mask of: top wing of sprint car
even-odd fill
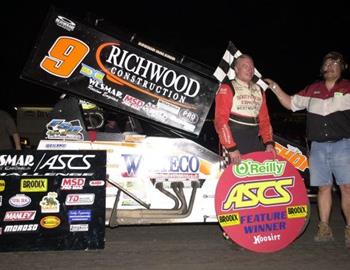
[[[213,77],[209,68],[205,65],[182,55],[170,53],[142,42],[133,36],[112,36],[60,13],[55,10],[51,10],[44,24],[44,28],[21,75],[25,79],[73,96],[95,103],[99,106],[124,113],[185,134],[195,136],[199,135],[214,99],[219,84]]]

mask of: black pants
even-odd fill
[[[230,122],[229,124],[231,129],[233,137],[237,145],[237,147],[241,154],[244,154],[252,152],[260,151],[264,151],[265,147],[260,136],[259,135],[259,126],[251,126],[239,124],[235,122]]]

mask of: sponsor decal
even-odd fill
[[[256,152],[243,155],[241,165],[229,165],[221,176],[217,185],[215,196],[215,207],[218,220],[223,229],[233,241],[247,249],[257,252],[274,252],[286,247],[302,233],[308,221],[310,209],[306,189],[303,181],[299,173],[293,165],[281,157],[274,160],[270,160],[272,154],[265,152]]]
[[[26,211],[7,211],[5,214],[4,221],[23,221],[34,220],[36,213],[36,211],[34,210],[28,210]]]
[[[159,173],[163,174],[167,173],[171,174],[176,173],[180,176],[180,174],[189,174],[193,173],[198,174],[201,167],[200,161],[198,157],[189,155],[183,155],[161,156],[156,158],[156,163],[154,159],[151,161],[145,161],[141,155],[126,154],[122,154],[125,164],[125,170],[122,174],[123,177],[133,177],[137,176],[140,166],[143,162],[147,162],[147,168],[151,174],[154,173]]]
[[[89,224],[71,224],[70,227],[70,232],[80,232],[89,231]]]
[[[229,214],[225,214],[221,215],[218,216],[218,220],[222,227],[233,226],[231,225],[236,225],[240,224],[240,214],[238,213],[233,213]]]
[[[61,182],[61,190],[79,190],[83,189],[83,188],[85,184],[85,178],[63,178]]]
[[[169,118],[168,113],[159,108],[155,105],[149,102],[148,102],[142,109],[149,117],[155,119],[160,122],[165,123],[166,123],[168,118]]]
[[[66,144],[62,143],[46,143],[45,145],[45,149],[57,149],[57,150],[61,149],[65,149],[67,146]]]
[[[34,156],[32,155],[0,155],[0,166],[3,166],[3,169],[7,170],[14,169],[28,169],[32,166],[34,165]]]
[[[0,192],[4,191],[5,189],[5,181],[1,179],[0,180]]]
[[[101,83],[103,82],[103,77],[104,79],[105,74],[87,65],[82,63],[81,70],[80,68],[80,73],[89,78],[94,78],[92,79],[96,80]]]
[[[92,210],[90,209],[78,209],[76,210],[69,210],[68,213],[68,217],[69,223],[73,222],[77,222],[77,221],[81,222],[85,221],[86,222],[91,221],[92,214]]]
[[[178,115],[181,108],[180,107],[168,102],[167,102],[163,100],[159,100],[157,103],[157,108],[164,110],[171,113],[175,115]]]
[[[41,207],[41,213],[59,213],[60,209],[60,204],[58,200],[57,201],[58,194],[55,192],[48,192],[48,194],[42,198],[42,199],[39,204]]]
[[[101,180],[91,180],[90,182],[89,180],[89,185],[92,186],[103,186],[105,185],[105,181]]]
[[[28,176],[43,177],[63,176],[70,177],[91,177],[95,175],[95,173],[93,172],[52,172],[40,171],[42,172],[28,173],[25,172],[21,173],[16,172],[6,173],[0,173],[0,176],[15,176],[28,177]]]
[[[58,15],[56,19],[55,20],[56,25],[68,31],[73,31],[75,29],[76,25],[74,22],[67,18],[62,16]]]
[[[81,193],[77,193],[75,194],[67,194],[65,204],[68,205],[91,205],[94,203],[95,195],[94,193],[87,193],[85,194]]]
[[[144,106],[145,102],[141,100],[129,95],[125,95],[123,99],[122,104],[123,104],[134,109],[138,111],[140,111],[143,106]]]
[[[194,124],[198,123],[199,119],[199,118],[198,114],[187,109],[181,109],[179,115],[179,117],[189,123]]]
[[[137,44],[142,47],[153,52],[158,54],[169,59],[173,61],[177,60],[176,59],[175,57],[165,52],[154,47],[149,45],[142,42],[138,42]]]
[[[48,188],[48,179],[46,178],[33,178],[31,179],[21,179],[20,186],[20,191],[23,192],[46,192]]]
[[[150,97],[166,101],[184,108],[190,108],[193,106],[186,103],[186,98],[195,98],[200,91],[200,83],[194,79],[162,65],[149,60],[134,52],[124,49],[121,43],[108,42],[102,44],[97,48],[96,57],[96,61],[100,68],[106,75],[106,79],[114,83],[127,86]]]
[[[281,176],[285,170],[286,162],[284,161],[281,162],[277,160],[268,160],[261,162],[256,161],[249,159],[247,160],[243,160],[238,166],[234,166],[232,167],[234,175],[240,178],[247,177],[258,176],[271,175],[271,174],[276,177]]]
[[[260,205],[266,206],[287,204],[292,200],[292,195],[288,189],[288,187],[294,186],[294,178],[284,178],[278,179],[276,178],[272,180],[265,179],[258,181],[243,182],[239,182],[232,187],[223,203],[222,209],[225,210],[245,208],[255,208]],[[268,191],[272,191],[274,195],[272,196],[264,196]],[[256,192],[252,192],[253,189]]]
[[[308,209],[307,205],[301,205],[299,206],[287,207],[287,217],[290,218],[303,218],[307,217],[308,213]]]
[[[43,217],[40,221],[40,225],[44,228],[48,229],[52,229],[58,227],[61,223],[61,221],[59,217],[55,216],[45,216],[47,217]]]
[[[117,103],[122,99],[123,95],[124,94],[120,91],[104,83],[94,79],[90,78],[89,80],[89,84],[88,89],[96,93],[109,100],[113,101]]]
[[[91,167],[91,163],[88,159],[94,159],[95,155],[70,154],[69,154],[64,154],[60,155],[56,155],[52,156],[38,164],[37,166],[40,170],[44,169],[49,170],[67,170],[65,169],[74,170],[89,170]]]
[[[46,125],[47,131],[46,133],[47,139],[56,139],[75,140],[79,141],[84,139],[84,135],[80,132],[84,129],[83,128],[79,120],[65,121],[65,119],[53,119]]]
[[[6,227],[4,229],[4,233],[10,233],[27,232],[34,232],[38,230],[38,224],[18,224],[14,225],[6,225]]]
[[[277,154],[290,162],[294,166],[299,170],[304,172],[309,166],[308,165],[308,160],[306,156],[302,154],[302,152],[296,147],[292,146],[288,144],[287,148],[280,144],[276,142],[275,146]]]
[[[9,200],[9,204],[14,207],[19,208],[25,207],[31,204],[31,198],[24,194],[16,194],[16,195],[11,197]]]

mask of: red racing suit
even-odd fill
[[[215,99],[216,104],[215,109],[215,120],[214,122],[216,131],[219,137],[220,142],[225,149],[229,151],[233,151],[237,149],[237,143],[235,140],[235,135],[231,128],[234,125],[243,125],[249,127],[258,128],[258,132],[257,136],[261,136],[262,140],[265,145],[270,144],[274,144],[271,124],[266,103],[265,93],[261,90],[259,86],[253,83],[249,84],[249,85],[235,78],[230,84],[222,84],[219,89]],[[243,143],[249,143],[249,140]],[[257,151],[254,148],[253,151]]]

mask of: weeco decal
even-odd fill
[[[304,229],[309,217],[309,204],[305,186],[299,173],[293,165],[281,157],[274,160],[271,159],[271,153],[263,152],[257,152],[243,155],[241,165],[228,166],[221,176],[217,185],[215,196],[215,204],[216,212],[219,223],[232,240],[243,247],[256,252],[273,252],[281,249],[289,245]]]

